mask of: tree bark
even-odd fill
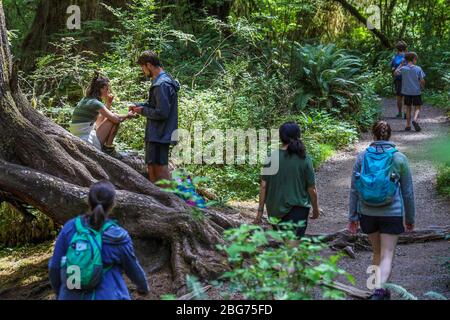
[[[347,1],[345,0],[332,0],[339,3],[353,16],[360,22],[365,25],[367,25],[367,18],[362,15],[356,8]],[[380,41],[383,45],[385,47],[389,49],[393,48],[392,47],[391,41],[379,30],[375,28],[374,29],[370,29],[370,30]]]
[[[184,288],[186,275],[192,273],[204,278],[215,276],[228,269],[225,257],[216,251],[216,244],[222,243],[221,233],[224,229],[239,225],[236,218],[211,210],[205,211],[203,220],[192,214],[192,209],[177,197],[169,193],[165,193],[148,181],[143,175],[124,163],[106,155],[66,131],[35,110],[26,99],[18,85],[16,68],[12,64],[2,5],[0,1],[0,137],[0,191],[13,195],[17,199],[38,209],[60,224],[87,210],[87,200],[88,189],[91,184],[102,179],[109,179],[117,188],[117,206],[112,214],[129,232],[134,239],[142,242],[149,241],[161,241],[166,243],[173,277],[174,292]],[[154,265],[143,266],[147,270],[154,270]]]

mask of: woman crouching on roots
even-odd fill
[[[405,225],[408,232],[414,231],[415,215],[415,203],[412,177],[407,158],[395,148],[395,144],[389,141],[391,136],[391,128],[387,122],[381,120],[373,126],[372,132],[375,140],[368,149],[359,155],[353,169],[350,197],[349,230],[352,234],[356,233],[359,225],[364,233],[368,235],[373,251],[373,265],[379,269],[378,287],[370,299],[375,300],[390,300],[390,292],[382,286],[388,282],[391,274],[393,260],[399,235],[405,232]]]
[[[119,115],[110,111],[114,97],[110,92],[110,88],[109,79],[101,76],[97,73],[92,80],[86,96],[78,103],[73,112],[70,130],[72,134],[93,145],[98,149],[112,156],[118,157],[119,156],[115,151],[113,144],[114,139],[118,131],[120,124],[126,120],[136,116],[131,112],[127,115]]]

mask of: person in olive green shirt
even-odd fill
[[[281,150],[274,151],[278,153],[278,157],[270,157],[279,160],[279,168],[277,173],[273,175],[263,173],[260,188],[260,196],[258,213],[254,223],[258,225],[261,221],[265,205],[269,217],[274,217],[278,218],[283,222],[290,222],[297,223],[303,221],[305,224],[297,229],[297,237],[302,238],[305,234],[308,221],[308,217],[312,208],[312,214],[311,219],[315,219],[319,218],[320,212],[318,204],[318,198],[315,183],[315,174],[311,158],[307,155],[305,146],[301,140],[301,131],[298,125],[293,122],[287,122],[280,129],[280,137],[282,144]]]
[[[119,157],[112,144],[115,137],[118,131],[120,123],[124,121],[135,117],[134,112],[129,112],[128,115],[120,115],[109,111],[114,98],[110,93],[109,79],[96,74],[91,83],[86,96],[78,103],[73,112],[71,124],[69,129],[72,134],[93,145],[98,149],[103,151],[109,155]],[[105,105],[102,100],[106,101]]]

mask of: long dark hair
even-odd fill
[[[92,80],[87,92],[87,96],[89,97],[93,97],[99,99],[100,99],[101,95],[101,91],[105,86],[109,85],[110,81],[109,78],[101,76],[98,72],[96,72],[93,79]]]
[[[372,129],[372,133],[375,138],[380,141],[388,141],[391,137],[392,131],[390,126],[388,122],[384,121],[379,121],[373,125]]]
[[[279,130],[280,138],[283,144],[288,146],[287,150],[290,155],[294,154],[298,155],[302,159],[306,159],[306,148],[301,138],[301,130],[299,126],[294,122],[287,122],[281,126]]]
[[[115,203],[115,199],[116,191],[114,185],[108,181],[101,181],[92,185],[90,189],[89,194],[88,200],[90,208],[90,212],[88,214],[89,224],[92,228],[96,230],[100,230],[106,220],[109,212],[113,207]]]

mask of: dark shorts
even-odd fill
[[[281,222],[291,222],[296,224],[297,223],[303,220],[304,224],[304,225],[296,230],[296,234],[298,238],[301,238],[305,236],[306,228],[307,230],[308,221],[310,210],[310,208],[300,207],[297,206],[292,208],[290,212],[281,219]]]
[[[396,96],[402,96],[401,90],[402,92],[402,80],[400,79],[395,79],[394,82],[394,88]]]
[[[145,160],[146,164],[152,164],[156,165],[167,166],[169,163],[169,154],[170,144],[165,144],[150,142],[146,142],[145,153]]]
[[[405,106],[422,106],[422,97],[421,95],[415,96],[411,96],[405,95],[404,98],[404,102]]]
[[[404,224],[403,221],[403,217],[377,217],[373,216],[361,215],[360,218],[360,225],[363,233],[368,234],[372,234],[378,232],[382,234],[399,235],[405,232]]]

